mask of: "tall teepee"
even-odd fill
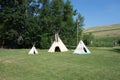
[[[48,51],[49,52],[61,52],[68,51],[68,50],[60,38],[57,32],[55,35],[55,40]]]
[[[33,46],[29,52],[28,54],[38,54],[38,52],[34,45]]]
[[[89,54],[90,52],[83,42],[82,40],[81,40],[76,48],[74,52],[74,54]]]

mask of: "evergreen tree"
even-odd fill
[[[0,20],[3,24],[4,22],[4,27],[2,29],[2,39],[4,43],[5,44],[1,44],[7,46],[5,47],[16,47],[17,43],[16,45],[17,39],[19,35],[22,31],[22,30],[24,27],[24,14],[20,14],[23,13],[24,13],[24,8],[22,6],[23,2],[24,4],[23,0],[19,1],[20,0],[14,0],[8,1],[10,0],[3,0],[5,1],[1,1],[1,10],[0,14],[3,14],[0,16],[2,20]],[[7,45],[10,44],[9,46]],[[14,46],[13,45],[14,43]]]
[[[38,47],[42,46],[40,45],[41,39],[41,30],[39,22],[39,18],[41,6],[41,1],[37,0],[30,0],[27,2],[26,0],[26,4],[29,4],[27,5],[26,6],[26,14],[25,25],[26,27],[24,33],[24,46],[26,47],[33,46],[31,45],[36,44],[37,48]]]
[[[53,25],[55,29],[59,28],[59,30],[62,25],[63,13],[64,4],[63,0],[52,0],[51,5],[52,5],[51,8],[51,12],[53,23]]]
[[[51,9],[49,8],[51,8],[50,4],[50,0],[43,0],[42,3],[43,6],[42,7],[40,13],[40,18],[39,23],[40,21],[40,27],[42,32],[41,36],[41,40],[40,45],[41,43],[41,48],[49,48],[50,44],[51,46],[50,41],[51,33],[52,29],[51,31],[52,28],[51,23],[52,25],[51,13]]]
[[[76,15],[77,11],[78,10],[73,10],[70,0],[65,0],[67,1],[61,0],[9,0],[0,0],[0,40],[2,46],[10,47],[11,48],[22,48],[26,47],[27,48],[32,46],[32,44],[36,43],[36,47],[43,48],[49,48],[51,44],[51,41],[53,41],[55,32],[58,32],[64,43],[69,47],[72,45],[76,45],[76,32],[77,32],[76,28],[79,26],[78,31],[79,29],[79,35],[80,35],[82,31],[83,21],[84,20],[82,16],[79,13],[78,17],[80,20],[80,25],[77,25],[76,27],[76,23],[74,20],[73,16]]]
[[[61,26],[62,28],[61,33],[62,31],[61,35],[62,33],[63,40],[66,44],[67,42],[67,44],[69,47],[74,44],[76,36],[75,38],[74,34],[75,35],[74,33],[76,32],[75,26],[76,27],[74,24],[73,15],[73,8],[69,0],[68,0],[64,3],[63,14],[63,25]]]

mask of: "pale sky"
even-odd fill
[[[71,0],[71,4],[72,4],[74,9],[77,9],[79,13],[83,16],[84,16],[85,19],[84,24],[85,24],[84,26],[85,28],[99,26],[107,25],[111,24],[115,24],[120,23],[120,0]]]

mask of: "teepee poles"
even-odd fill
[[[77,22],[77,45],[78,43],[78,28],[80,24],[80,19],[78,17]]]

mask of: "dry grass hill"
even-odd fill
[[[88,28],[84,30],[84,33],[88,33],[91,32],[96,38],[100,38],[103,37],[101,38],[106,37],[120,37],[120,24],[114,24],[110,25],[102,26],[91,27],[93,28]]]

